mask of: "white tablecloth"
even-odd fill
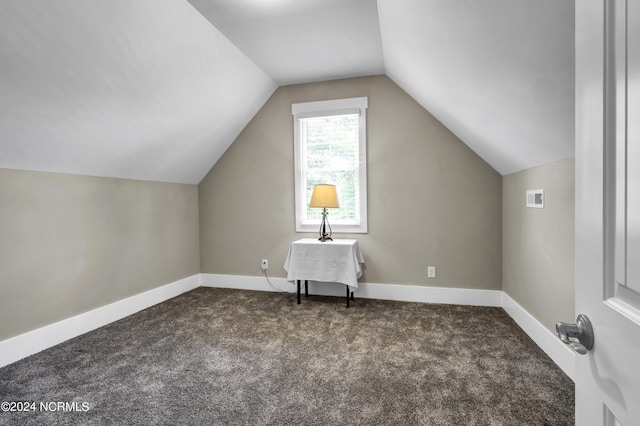
[[[342,283],[353,289],[358,287],[358,278],[362,276],[362,266],[364,259],[356,239],[337,239],[333,241],[320,242],[318,239],[306,238],[291,243],[289,251],[285,261],[284,268],[288,272],[287,280],[291,281],[300,280],[307,280],[325,282],[335,282]]]

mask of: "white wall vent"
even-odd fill
[[[531,208],[544,208],[544,189],[538,189],[534,190],[526,190],[526,207]]]

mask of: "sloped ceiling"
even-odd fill
[[[340,78],[383,74],[385,72],[376,1],[371,0],[189,0],[205,17],[280,85],[328,80]]]
[[[505,175],[574,156],[574,2],[569,0],[378,0],[386,73],[391,78],[495,169]]]
[[[181,183],[198,183],[277,87],[274,82],[186,1],[156,0],[2,0],[0,19],[0,167],[9,168]]]
[[[277,87],[281,85],[385,73],[503,175],[573,156],[573,1],[567,0],[291,0],[4,0],[0,17],[0,167],[182,183],[198,183]]]

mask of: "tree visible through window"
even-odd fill
[[[329,220],[334,232],[367,232],[366,209],[366,167],[365,163],[366,151],[365,118],[367,98],[356,98],[343,100],[295,104],[291,107],[295,118],[296,170],[296,230],[300,232],[316,231],[321,219],[321,209],[310,208],[309,204],[314,185],[321,183],[332,184],[336,186],[340,208],[329,210]]]

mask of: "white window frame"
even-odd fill
[[[359,165],[358,169],[359,187],[359,208],[360,216],[354,224],[343,224],[331,222],[331,209],[329,209],[329,220],[333,233],[368,233],[367,205],[366,136],[366,110],[368,106],[368,97],[353,98],[292,104],[292,112],[294,119],[295,193],[295,210],[296,232],[319,232],[320,220],[305,219],[307,208],[305,167],[306,163],[302,157],[306,151],[303,146],[302,129],[300,119],[326,116],[359,113]]]

